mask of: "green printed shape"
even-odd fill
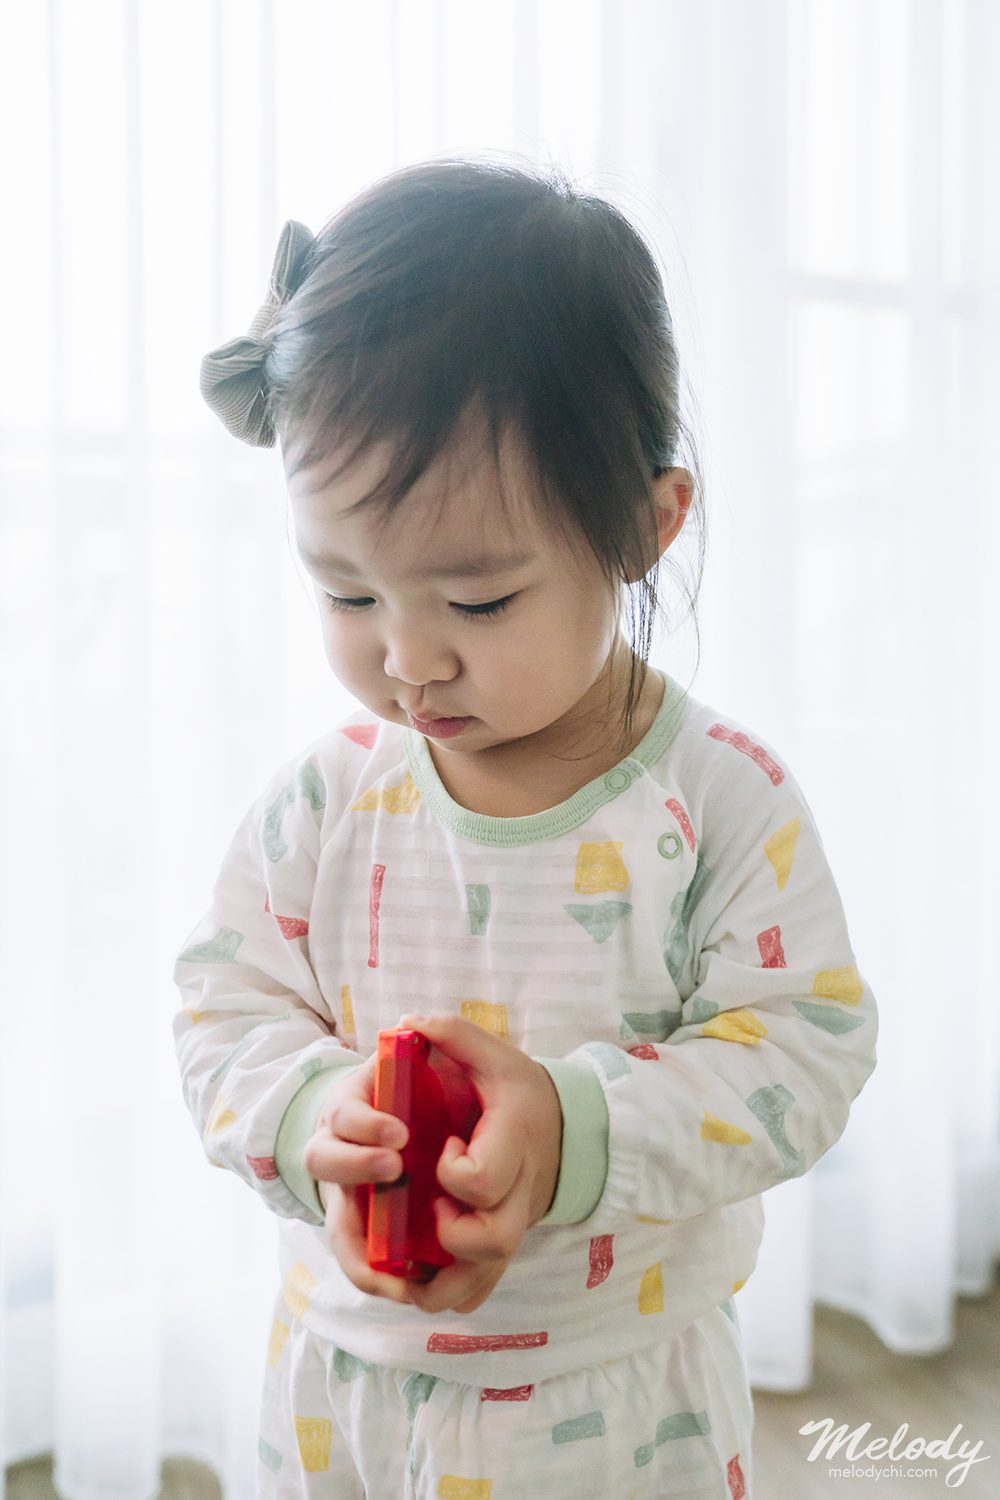
[[[225,1073],[240,1054],[249,1046],[253,1031],[243,1038],[230,1052],[210,1075],[210,1082],[214,1082]]]
[[[787,1137],[784,1128],[784,1117],[788,1109],[795,1101],[795,1097],[783,1084],[778,1083],[760,1088],[745,1099],[748,1107],[761,1122],[782,1158],[785,1169],[783,1176],[798,1175],[804,1171],[805,1159],[803,1153],[792,1146]]]
[[[602,1411],[598,1410],[577,1417],[565,1420],[555,1425],[551,1430],[553,1444],[561,1444],[597,1436],[603,1436],[607,1430]]]
[[[692,913],[703,895],[706,886],[713,872],[711,868],[706,865],[699,851],[696,858],[696,866],[694,874],[685,894],[684,911],[685,922],[689,922]]]
[[[623,1013],[623,1021],[636,1033],[651,1035],[658,1033],[668,1034],[675,1023],[676,1012],[663,1009],[650,1013],[631,1012]],[[655,1040],[665,1040],[665,1035],[656,1035]]]
[[[598,1062],[606,1078],[610,1081],[631,1072],[631,1065],[627,1057],[609,1043],[599,1042],[585,1045],[584,1050],[590,1053]]]
[[[676,988],[680,986],[681,976],[689,951],[688,928],[679,915],[675,921],[663,952],[663,960],[665,966]]]
[[[415,1416],[420,1405],[428,1400],[439,1378],[414,1370],[399,1388],[404,1399],[408,1424],[407,1443],[408,1454],[407,1471],[411,1478],[414,1474],[415,1453],[413,1441]]]
[[[209,1081],[214,1082],[225,1073],[238,1056],[244,1051],[249,1044],[255,1032],[263,1027],[287,1019],[291,1014],[290,1010],[281,1016],[268,1019],[254,1024],[249,1031],[211,1074]]]
[[[244,934],[232,928],[221,927],[213,938],[205,942],[193,945],[182,952],[180,959],[186,962],[219,963],[232,962],[240,946],[244,940]]]
[[[258,1436],[258,1455],[262,1464],[273,1474],[280,1473],[283,1461],[283,1456],[279,1450],[265,1440],[262,1434]]]
[[[717,1015],[719,1011],[719,1007],[717,1003],[707,1000],[700,996],[695,996],[691,1003],[691,1023],[701,1024]]]
[[[703,1411],[696,1413],[687,1411],[676,1413],[658,1423],[654,1441],[641,1446],[634,1451],[634,1463],[636,1467],[643,1467],[650,1463],[658,1446],[667,1441],[689,1436],[710,1434],[711,1428],[707,1412]]]
[[[303,796],[315,812],[325,807],[325,788],[314,763],[309,762],[284,786],[265,812],[262,829],[262,845],[267,858],[272,862],[278,862],[288,850],[288,846],[282,835],[282,824],[285,812],[299,796]]]
[[[658,852],[665,858],[674,859],[680,854],[682,846],[681,838],[676,831],[671,830],[661,834],[657,842]]]
[[[663,956],[665,965],[675,985],[679,985],[681,973],[689,951],[689,934],[693,912],[699,901],[712,871],[704,862],[699,852],[696,859],[695,872],[686,890],[677,893],[670,905],[670,913],[674,920]]]
[[[831,1002],[829,1007],[810,1002],[792,1001],[794,1008],[808,1021],[832,1034],[841,1034],[855,1029],[863,1024],[866,1018],[860,1015],[855,1015],[843,1009],[839,1003]]]
[[[466,884],[466,895],[471,935],[482,935],[486,933],[491,909],[491,892],[488,884]]]
[[[372,1365],[363,1359],[335,1346],[331,1359],[331,1368],[341,1382],[348,1383],[371,1371]]]
[[[607,900],[592,905],[566,904],[564,910],[576,921],[598,942],[603,942],[612,934],[623,917],[633,910],[631,903],[614,900]]]
[[[401,1389],[401,1393],[405,1403],[407,1419],[411,1426],[420,1405],[428,1400],[434,1387],[438,1381],[438,1377],[414,1370],[406,1379]]]
[[[686,890],[677,893],[671,903],[670,914],[674,920],[663,955],[665,965],[675,985],[679,986],[681,974],[690,949],[689,931],[694,910],[700,900],[712,872],[698,853],[695,872]]]
[[[276,862],[287,852],[288,846],[282,835],[281,826],[284,813],[294,800],[294,782],[290,782],[281,790],[276,798],[265,811],[261,834],[263,850],[269,860]]]
[[[315,1055],[300,1065],[300,1071],[304,1079],[308,1080],[313,1077],[316,1073],[330,1067],[329,1061],[322,1056]]]
[[[313,811],[321,811],[326,807],[325,786],[315,762],[309,761],[299,769],[297,780],[298,789],[300,794],[305,797]]]
[[[661,1420],[657,1425],[656,1434],[657,1444],[683,1437],[710,1434],[711,1426],[706,1410],[696,1413],[689,1411],[679,1412]]]
[[[722,1309],[731,1322],[735,1323],[735,1311],[732,1297],[725,1302],[721,1304]]]
[[[622,1017],[619,1028],[619,1038],[623,1045],[630,1045],[638,1042],[638,1037],[626,1020]]]

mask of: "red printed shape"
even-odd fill
[[[606,1280],[613,1265],[613,1233],[592,1237],[590,1241],[589,1262],[589,1272],[586,1285],[589,1290]]]
[[[784,772],[759,744],[754,743],[745,732],[733,730],[717,722],[706,731],[709,736],[720,741],[731,743],[735,749],[745,754],[766,773],[773,785],[778,786],[784,781]]]
[[[780,926],[776,925],[760,932],[757,937],[757,942],[762,961],[762,967],[769,968],[787,967],[781,940]]]
[[[533,1393],[533,1385],[529,1384],[511,1388],[482,1388],[480,1397],[481,1401],[493,1400],[498,1401],[528,1401]]]
[[[279,1175],[274,1156],[257,1157],[247,1156],[247,1162],[256,1177],[260,1180],[265,1181],[277,1179]]]
[[[377,733],[378,727],[375,722],[340,727],[340,731],[346,737],[365,748],[370,749],[374,743]]]
[[[300,918],[274,916],[285,939],[306,935],[309,929],[308,921]],[[272,912],[269,902],[269,892],[265,897],[264,910],[266,914]]]
[[[638,1044],[628,1050],[629,1055],[649,1060],[659,1060],[659,1055],[651,1044]]]
[[[372,868],[369,913],[370,937],[370,949],[368,961],[368,966],[373,968],[378,966],[379,921],[382,886],[386,867],[381,864],[374,864]]]
[[[732,1500],[743,1500],[745,1493],[745,1482],[739,1462],[739,1453],[729,1461],[727,1468],[727,1478]]]
[[[283,937],[287,940],[307,935],[309,930],[309,921],[300,918],[285,916],[274,916]]]
[[[669,809],[678,822],[692,851],[695,850],[696,841],[692,825],[685,809],[676,798],[668,798],[664,804]]]
[[[462,1335],[442,1333],[431,1333],[426,1346],[428,1351],[455,1354],[496,1351],[508,1349],[524,1349],[544,1346],[548,1340],[548,1333],[543,1331],[510,1335]]]

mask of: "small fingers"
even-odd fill
[[[341,1095],[332,1102],[306,1146],[303,1158],[306,1168],[314,1177],[350,1186],[372,1181],[394,1181],[403,1171],[401,1151],[409,1139],[409,1132],[405,1123],[393,1114],[372,1108],[364,1099],[350,1095]]]
[[[455,1136],[449,1137],[438,1165],[437,1176],[442,1186],[456,1197],[477,1207],[491,1207],[507,1198],[514,1188],[523,1169],[523,1151],[511,1150],[510,1125],[502,1122],[495,1113],[483,1115],[478,1122],[468,1143]]]
[[[325,1120],[331,1134],[346,1141],[367,1145],[382,1145],[401,1149],[407,1142],[409,1134],[406,1124],[397,1116],[387,1111],[374,1108],[364,1100],[355,1096],[345,1095],[337,1100]]]
[[[494,1263],[488,1267],[474,1267],[457,1264],[437,1271],[430,1283],[411,1285],[409,1300],[424,1312],[435,1313],[450,1309],[463,1313],[471,1312],[485,1301],[506,1268],[506,1261],[500,1264]]]
[[[526,1194],[515,1190],[499,1205],[488,1210],[463,1211],[446,1198],[436,1199],[437,1235],[442,1247],[461,1261],[475,1264],[510,1259],[519,1247],[527,1227]]]
[[[404,1169],[400,1152],[376,1147],[365,1147],[318,1133],[310,1139],[303,1154],[304,1165],[314,1178],[343,1186],[356,1186],[366,1182],[386,1181],[391,1182],[397,1179]]]
[[[328,1236],[331,1247],[346,1276],[363,1292],[403,1303],[413,1302],[409,1282],[375,1270],[368,1265],[366,1236],[360,1207],[354,1193],[331,1189],[326,1219]]]

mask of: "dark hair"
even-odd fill
[[[623,729],[628,736],[644,682],[658,606],[656,518],[650,479],[677,462],[680,435],[690,436],[680,417],[678,360],[661,276],[646,241],[615,205],[577,190],[561,171],[447,156],[407,166],[374,182],[328,220],[309,248],[297,290],[279,309],[270,328],[264,371],[269,413],[281,441],[288,479],[327,458],[342,442],[351,448],[339,474],[372,442],[392,441],[393,461],[382,482],[351,509],[379,505],[386,520],[476,406],[484,409],[497,467],[500,432],[510,426],[519,437],[550,526],[588,542],[612,590],[629,579],[639,592],[638,661],[634,596],[630,591],[632,655]],[[685,526],[696,520],[699,565],[689,603],[694,618],[706,550],[701,472],[693,446],[690,463],[696,482]]]

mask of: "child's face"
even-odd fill
[[[503,446],[504,487],[511,513],[509,526],[500,507],[495,471],[487,450],[465,449],[450,461],[446,454],[425,472],[388,521],[376,523],[373,510],[349,516],[344,512],[381,479],[390,456],[388,448],[367,450],[355,466],[324,485],[321,467],[299,473],[289,487],[298,550],[315,586],[327,658],[336,677],[375,715],[408,726],[410,715],[470,719],[462,731],[446,738],[422,729],[445,753],[463,755],[535,737],[525,748],[554,749],[568,730],[578,734],[587,716],[583,702],[604,706],[608,671],[628,662],[630,648],[615,626],[615,599],[588,548],[569,548],[533,510],[514,448]],[[489,550],[507,559],[479,575],[461,569],[461,561]],[[497,615],[474,618],[460,607],[487,604],[510,596]],[[329,604],[327,594],[363,602],[338,608]],[[428,570],[450,565],[457,570],[453,576],[432,576]],[[353,572],[322,559],[333,556],[353,564]]]

